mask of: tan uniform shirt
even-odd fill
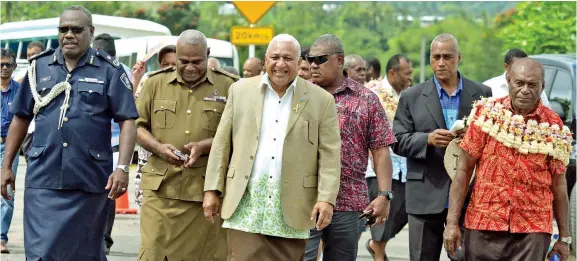
[[[140,116],[136,122],[138,128],[147,129],[160,143],[173,145],[186,155],[190,153],[183,148],[186,144],[214,137],[224,109],[230,85],[236,81],[238,77],[222,70],[208,70],[204,78],[198,83],[190,88],[185,83],[174,67],[169,68],[153,73],[147,81],[137,101],[137,108]],[[143,174],[141,187],[144,191],[144,196],[151,196],[189,201],[203,201],[203,190],[208,154],[200,156],[191,168],[186,169],[168,163],[158,156],[154,154],[142,169]]]

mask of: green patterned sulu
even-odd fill
[[[280,196],[280,181],[269,180],[269,175],[263,175],[260,179],[255,182],[249,182],[247,188],[236,210],[230,218],[224,221],[223,226],[225,228],[233,229],[245,232],[292,239],[309,239],[309,230],[299,230],[288,226],[284,220],[282,210]]]

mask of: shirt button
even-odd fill
[[[97,155],[98,159],[100,156],[98,153]]]
[[[278,123],[278,120],[275,120],[276,123]]]
[[[249,180],[248,179],[249,177],[247,176],[249,175],[245,175],[245,179]]]
[[[191,114],[191,110],[187,110],[186,112],[187,114]]]
[[[217,109],[213,109],[214,112],[217,112]]]
[[[189,93],[192,94],[193,92],[193,90],[189,90]]]
[[[67,147],[69,145],[67,143],[63,143],[63,147]]]
[[[35,152],[34,155],[37,155],[38,153],[39,152]]]
[[[282,101],[277,102],[280,104],[281,102]]]
[[[270,180],[271,179],[274,177],[270,176]]]
[[[190,131],[186,130],[185,133],[187,135],[191,134],[190,133]]]
[[[155,170],[156,169],[152,169],[151,172],[154,172]]]
[[[92,93],[94,91],[90,90],[89,89],[89,93]]]
[[[274,155],[272,158],[273,159],[275,159]]]
[[[252,156],[250,156],[251,161],[253,159],[255,158]]]
[[[67,122],[68,120],[67,116],[66,118],[65,116],[63,119],[64,122]]]
[[[276,138],[273,138],[274,141],[276,141]]]
[[[161,109],[164,109],[164,106],[161,106]]]

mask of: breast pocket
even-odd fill
[[[96,113],[100,111],[98,108],[104,109],[108,106],[104,106],[105,99],[104,98],[104,83],[96,83],[82,82],[78,82],[77,87],[81,98],[80,105],[81,110],[87,113]]]
[[[216,131],[221,118],[224,108],[225,104],[220,102],[203,102],[202,106],[203,110],[202,117],[202,125],[203,129],[210,131]]]
[[[176,101],[172,100],[154,100],[153,105],[153,109],[152,124],[155,128],[164,129],[168,129],[173,128],[176,116]]]
[[[309,120],[304,122],[306,123],[308,130],[308,138],[309,142],[313,145],[318,144],[318,120]]]

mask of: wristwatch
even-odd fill
[[[129,174],[130,170],[128,166],[126,165],[118,165],[117,168],[122,170],[127,174]]]
[[[572,241],[572,237],[561,237],[559,240],[562,242],[568,244],[566,245],[570,245]]]
[[[390,191],[380,191],[378,192],[378,196],[385,196],[388,200],[392,200],[394,198],[394,194],[393,191],[389,190]]]

